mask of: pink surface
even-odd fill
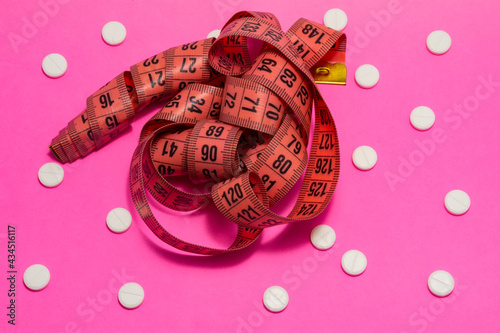
[[[500,303],[499,260],[500,207],[498,203],[500,148],[500,74],[497,30],[500,5],[493,1],[346,1],[247,1],[235,0],[195,1],[72,1],[45,9],[44,0],[4,1],[0,17],[0,66],[2,107],[0,181],[2,276],[1,331],[10,332],[361,332],[499,332],[498,308]],[[348,86],[320,86],[334,116],[339,132],[342,161],[340,181],[331,204],[321,216],[309,222],[265,230],[262,239],[245,251],[217,257],[197,257],[181,254],[157,242],[135,212],[128,190],[128,166],[142,126],[152,114],[142,117],[116,141],[78,162],[64,165],[65,182],[51,190],[40,185],[36,175],[41,164],[54,161],[47,147],[54,135],[85,107],[85,98],[127,67],[169,47],[204,38],[210,30],[219,29],[233,13],[245,9],[274,12],[286,30],[300,16],[322,23],[324,12],[336,6],[348,14]],[[195,242],[219,246],[229,246],[236,228],[212,206],[190,215],[157,210],[158,216],[172,233]],[[16,326],[8,325],[7,225],[16,226]],[[427,289],[427,276],[436,269],[448,270],[456,279],[456,289],[448,298],[436,298]],[[22,272],[33,263],[45,264],[53,276],[47,288],[39,292],[28,291],[22,281]],[[145,288],[145,302],[134,311],[120,307],[116,294],[122,283],[136,281]],[[271,285],[280,285],[289,291],[290,303],[282,313],[270,314],[262,305],[262,293]],[[442,205],[446,192],[457,188],[468,192],[473,203],[468,213],[459,217],[448,214]],[[308,242],[311,229],[322,222],[334,227],[338,239],[331,251],[319,252]],[[368,269],[359,277],[348,277],[339,266],[342,254],[352,248],[363,251],[368,260]],[[133,225],[125,234],[112,234],[105,225],[106,214],[115,207],[125,207],[133,213]],[[61,79],[48,79],[41,70],[42,58],[53,51],[65,55],[70,68]],[[363,173],[354,168],[350,159],[355,147],[370,144],[380,157],[374,169]],[[436,124],[428,132],[415,131],[408,122],[411,109],[424,104],[436,112]],[[360,89],[353,80],[355,68],[364,63],[374,64],[382,74],[379,84],[371,90]],[[446,55],[434,56],[425,49],[426,35],[440,28],[452,36],[452,47]],[[125,24],[128,38],[118,47],[106,46],[100,35],[102,26],[113,19]],[[288,195],[278,210],[285,214],[297,196],[297,190]],[[22,30],[35,16],[41,26],[34,31]]]

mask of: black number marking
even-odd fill
[[[298,141],[296,137],[292,134],[292,140],[287,146],[289,149],[295,142],[295,146],[293,151],[295,154],[299,154],[301,150],[301,146],[302,146],[300,141]]]
[[[159,195],[163,197],[165,197],[170,193],[164,188],[163,188],[161,184],[157,182],[156,182],[154,186],[153,187],[154,189],[158,194]]]
[[[290,160],[286,160],[286,158],[283,154],[279,155],[276,161],[274,161],[272,165],[274,169],[276,169],[282,174],[286,174],[292,165],[292,163]]]
[[[289,69],[288,68],[284,70],[284,74],[280,76],[280,80],[284,83],[289,87],[292,88],[293,86],[293,82],[295,82],[297,78],[295,74]]]
[[[145,60],[143,64],[145,67],[149,67],[152,64],[156,64],[160,61],[156,58],[156,55],[152,57],[150,61],[149,58]]]
[[[226,39],[226,44],[241,45],[240,40],[240,36],[239,36],[231,35],[233,36],[228,36]]]
[[[326,193],[327,183],[325,182],[312,182],[310,186],[308,196],[321,197],[323,197]]]
[[[219,114],[220,114],[221,104],[217,102],[216,102],[212,105],[212,109],[214,109],[210,111],[210,116],[214,118],[218,118]]]
[[[271,38],[273,41],[278,42],[282,39],[282,37],[281,33],[275,30],[271,29],[270,29],[266,32],[265,36]]]
[[[193,112],[201,114],[202,112],[200,108],[196,105],[200,105],[201,106],[205,104],[205,100],[201,98],[200,99],[196,99],[195,96],[191,96],[189,99],[189,100],[192,104],[191,105],[187,110],[191,112]]]
[[[253,104],[252,108],[244,107],[242,107],[242,110],[244,110],[256,113],[257,112],[256,107],[257,106],[258,106],[260,102],[260,98],[257,98],[257,100],[253,100],[250,98],[245,96],[244,99],[244,100],[248,101]]]
[[[281,113],[281,109],[282,105],[278,105],[280,106],[278,107],[271,103],[269,103],[269,107],[270,106],[277,111],[270,110],[266,112],[266,116],[270,119],[276,121],[279,119],[279,114]]]
[[[198,41],[195,42],[190,44],[189,43],[182,46],[182,50],[186,50],[190,49],[193,50],[197,49],[197,45],[196,45]]]
[[[236,203],[241,199],[243,198],[243,193],[240,184],[237,184],[233,187],[231,187],[226,191],[222,194],[222,198],[224,198],[229,206],[231,206]]]
[[[273,219],[268,219],[268,220],[263,222],[259,224],[259,227],[273,226],[281,223]]]
[[[298,215],[313,215],[318,206],[318,204],[303,204],[300,209],[298,213]]]
[[[186,63],[188,60],[188,58],[183,58],[183,62],[179,71],[185,73],[189,72],[190,73],[194,73],[196,72],[196,68],[194,66],[196,62],[197,58],[189,58],[189,61],[191,61],[191,63],[188,68],[189,69],[185,69]]]
[[[333,133],[323,133],[322,135],[321,133],[321,138],[320,142],[319,149],[323,150],[326,149],[333,149],[334,147]]]
[[[120,121],[119,123],[116,115],[112,115],[114,116],[108,116],[105,118],[105,122],[109,129],[112,129],[119,126],[120,125]]]
[[[175,171],[170,165],[167,167],[164,166],[166,165],[160,164],[158,168],[159,173],[163,176],[170,176],[174,174],[175,172]]]
[[[151,88],[155,88],[154,87],[157,83],[159,86],[163,86],[165,85],[165,81],[163,78],[163,71],[157,71],[154,73],[158,75],[158,78],[154,79],[150,72],[149,74],[148,72],[149,81],[150,79]]]
[[[261,24],[258,22],[246,22],[241,29],[242,31],[246,31],[249,32],[254,33],[260,28]]]
[[[308,24],[302,29],[303,34],[308,35],[309,38],[313,38],[319,35],[315,42],[315,44],[321,44],[321,39],[324,37],[325,33],[321,33],[321,35],[320,36],[318,31],[317,28],[313,28],[313,26],[309,24]]]
[[[177,101],[181,99],[181,95],[178,95],[171,99],[171,101],[166,105],[165,106],[165,107],[170,108],[176,106],[174,107],[179,107],[179,102]]]
[[[212,178],[211,174],[212,173],[214,177],[213,177],[214,179],[218,179],[217,171],[215,170],[210,171],[209,169],[203,169],[202,172],[204,174],[205,178]]]
[[[272,71],[270,67],[268,66],[275,67],[277,64],[276,60],[265,58],[260,62],[262,63],[261,67],[256,68],[261,71],[266,71],[264,72],[272,73]]]
[[[202,151],[201,149],[202,155],[201,159],[204,161],[206,161],[210,159],[210,161],[215,162],[217,159],[217,146],[213,145],[209,147],[209,146],[205,144],[205,145],[202,146]]]
[[[328,174],[332,173],[333,171],[333,159],[329,158],[318,158],[316,165],[315,173]]]
[[[216,137],[220,137],[222,134],[224,130],[224,127],[222,126],[209,126],[208,130],[206,132],[206,136],[210,136],[214,135]]]
[[[111,98],[109,91],[108,93],[101,95],[100,94],[99,100],[101,104],[101,108],[107,108],[108,106],[110,107],[114,102]]]
[[[266,191],[269,191],[276,183],[276,181],[274,181],[270,180],[270,179],[269,175],[265,174],[262,176],[262,180],[264,184],[267,184],[269,181],[269,185],[266,189]]]
[[[305,106],[309,97],[306,87],[302,86],[301,87],[299,91],[296,96],[298,96],[300,98],[301,102],[302,105]]]
[[[232,101],[228,101],[227,97],[225,100],[224,106],[227,106],[232,109],[235,105],[235,102],[234,102],[237,96],[237,92],[235,92],[234,95],[229,94],[231,93],[226,93],[226,97],[227,96],[232,99]]]
[[[248,222],[252,220],[254,220],[261,215],[253,209],[253,207],[249,205],[247,209],[242,209],[237,215],[237,217],[242,219]]]
[[[170,150],[168,146],[169,145],[169,141],[167,140],[164,145],[162,153],[162,156],[169,155],[169,157],[173,157],[178,148],[178,147],[173,140],[170,145]]]
[[[320,120],[322,125],[330,125],[331,123],[331,118],[326,109],[320,109],[320,116],[321,120]]]

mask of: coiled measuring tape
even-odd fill
[[[278,20],[270,13],[244,11],[236,14],[225,24],[219,37],[202,40],[172,48],[138,63],[116,77],[88,98],[86,109],[69,123],[53,140],[50,148],[62,163],[71,162],[90,153],[114,138],[130,124],[141,107],[157,99],[167,98],[167,104],[141,129],[140,142],[133,155],[130,170],[130,190],[135,207],[146,224],[160,240],[180,250],[207,255],[219,254],[244,248],[254,242],[265,228],[315,217],[325,209],[336,187],[340,165],[337,132],[330,112],[315,84],[315,77],[325,75],[331,79],[330,68],[344,68],[346,40],[345,34],[301,18],[286,33],[281,30]],[[228,249],[216,249],[183,241],[167,231],[154,216],[146,196],[146,190],[163,206],[180,211],[196,210],[212,200],[224,216],[238,225],[237,237]],[[304,174],[297,202],[288,216],[279,216],[269,209],[286,195]],[[205,193],[189,193],[172,185],[168,177],[186,175],[194,182],[210,184],[212,191]],[[248,49],[248,38],[263,41],[262,51],[252,60]],[[309,156],[307,152],[313,105],[315,114],[314,130]]]

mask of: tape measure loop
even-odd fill
[[[71,162],[90,153],[115,137],[129,125],[142,106],[161,98],[168,98],[167,102],[142,129],[139,144],[132,157],[129,176],[131,196],[137,211],[148,227],[162,241],[182,251],[203,254],[219,254],[244,248],[255,242],[264,228],[314,218],[326,208],[338,181],[340,166],[338,138],[333,118],[310,73],[325,64],[344,63],[346,38],[342,33],[301,18],[286,33],[281,30],[278,20],[272,14],[242,11],[236,14],[224,26],[220,36],[181,45],[167,50],[133,65],[130,71],[123,72],[87,99],[87,107],[52,140],[51,149],[62,162]],[[222,214],[239,226],[235,241],[226,249],[216,249],[186,242],[169,233],[156,219],[148,202],[146,190],[163,206],[180,211],[194,211],[213,201]],[[287,217],[276,214],[269,209],[285,196],[304,174],[295,206]],[[210,191],[189,193],[173,185],[168,176],[188,175],[194,183],[204,183]],[[250,55],[251,39],[262,41],[262,50],[254,60]],[[309,158],[306,150],[312,119],[313,105],[315,114],[314,130]]]

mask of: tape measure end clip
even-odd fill
[[[311,70],[314,79],[316,83],[325,84],[346,85],[346,68],[344,64],[339,62],[333,64],[325,61],[319,61]]]
[[[52,145],[49,145],[49,148],[53,154],[57,159],[58,160],[61,162],[62,162],[61,158],[59,157],[53,148]]]

